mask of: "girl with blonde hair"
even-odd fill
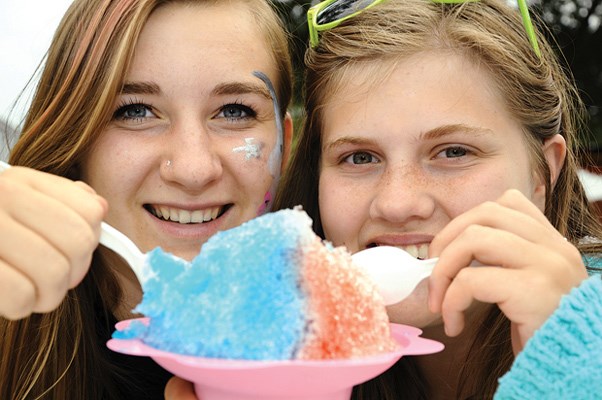
[[[130,237],[143,252],[158,246],[185,259],[192,259],[211,235],[218,231],[235,227],[269,209],[282,166],[286,163],[292,127],[287,111],[292,89],[291,67],[286,33],[270,2],[259,0],[75,0],[55,33],[20,137],[9,156],[12,167],[0,174],[0,316],[0,399],[161,399],[169,374],[149,359],[121,356],[105,348],[117,320],[132,317],[132,308],[141,300],[141,289],[129,267],[118,256],[98,245],[101,219],[106,221]]]

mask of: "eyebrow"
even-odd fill
[[[272,100],[270,93],[264,85],[242,82],[228,82],[217,85],[212,91],[212,95],[216,95],[257,94],[269,100]],[[157,84],[152,82],[126,82],[123,86],[120,94],[145,94],[150,95],[161,94],[161,89]]]
[[[265,85],[261,85],[252,83],[242,82],[228,82],[217,85],[213,90],[211,94],[216,95],[249,94],[256,94],[266,98],[267,99],[272,100],[271,96]]]
[[[324,151],[332,150],[340,146],[347,145],[364,145],[368,144],[373,143],[372,139],[363,138],[354,136],[345,136],[340,138],[339,138],[325,146]]]
[[[148,95],[156,94],[160,94],[161,90],[157,84],[150,82],[126,82],[123,86],[120,93],[123,94],[150,94]]]
[[[442,125],[427,131],[420,134],[420,138],[430,140],[437,139],[449,135],[457,133],[466,133],[470,134],[479,135],[493,134],[493,131],[491,129],[487,128],[478,127],[465,124],[451,124],[447,125]]]
[[[472,126],[464,124],[451,124],[447,125],[442,125],[427,131],[420,134],[419,139],[426,140],[435,140],[452,134],[461,133],[465,133],[477,135],[483,135],[494,134],[491,129]],[[334,148],[345,145],[368,145],[374,143],[374,139],[354,136],[343,136],[325,146],[324,151],[332,150]]]

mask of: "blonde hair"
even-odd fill
[[[443,51],[458,54],[487,70],[504,97],[509,112],[523,127],[534,171],[547,181],[545,214],[556,228],[583,251],[601,252],[601,243],[577,244],[585,236],[602,237],[600,225],[588,202],[577,176],[577,137],[582,129],[583,107],[571,79],[560,65],[554,52],[541,33],[537,34],[542,57],[537,56],[527,37],[518,10],[509,6],[505,0],[486,0],[456,4],[444,4],[427,0],[387,0],[332,29],[322,32],[318,46],[306,52],[306,77],[304,86],[306,121],[280,190],[275,199],[275,208],[285,208],[301,204],[313,219],[316,232],[323,236],[317,197],[324,106],[337,96],[337,91],[359,70],[370,70],[368,85],[386,77],[397,61],[427,51]],[[509,322],[493,305],[481,331],[476,336],[463,370],[458,397],[492,398],[499,377],[510,367],[513,357],[510,345]],[[551,187],[549,168],[542,153],[542,141],[558,133],[567,141],[568,155],[555,185]],[[407,376],[417,376],[415,372],[399,374],[389,381],[407,382],[403,394],[409,398],[428,397],[428,387],[418,377],[408,382]],[[387,395],[385,386],[372,382],[356,388],[355,395],[359,398],[396,398],[400,393]],[[394,369],[385,374],[384,379],[396,373]],[[403,358],[398,365],[412,363]]]
[[[79,166],[111,117],[115,98],[122,88],[140,32],[153,11],[166,4],[177,3],[223,6],[225,0],[75,0],[64,16],[55,34],[19,139],[12,150],[9,161],[13,164],[26,166],[74,179],[80,179]],[[37,315],[18,321],[0,320],[0,399],[42,398],[65,399],[85,399],[118,398],[119,389],[115,384],[115,378],[123,372],[113,368],[104,348],[99,349],[96,328],[99,323],[110,332],[111,312],[121,300],[121,290],[110,268],[110,262],[97,251],[94,256],[91,269],[82,283],[70,292],[58,309],[48,314]],[[229,0],[231,5],[246,6],[263,34],[279,74],[275,84],[282,113],[286,113],[292,92],[292,72],[287,35],[279,18],[267,0]]]

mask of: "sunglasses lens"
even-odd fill
[[[356,12],[365,8],[375,1],[373,0],[338,0],[340,1],[335,1],[327,6],[318,13],[317,18],[318,25],[326,24],[346,17]]]

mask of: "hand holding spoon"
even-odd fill
[[[374,282],[382,295],[387,305],[394,304],[406,298],[422,280],[430,275],[438,259],[418,260],[405,251],[395,247],[387,246],[380,246],[360,251],[352,256],[354,263],[368,274]],[[134,243],[125,235],[105,222],[101,222],[101,229],[100,244],[114,251],[127,261],[141,284],[154,275],[146,260],[146,254],[142,253]],[[11,167],[9,164],[0,161],[0,172]]]
[[[121,256],[128,263],[138,279],[140,283],[144,282],[154,274],[146,260],[146,255],[140,251],[136,245],[125,235],[105,222],[101,222],[101,233],[99,243],[112,250]],[[0,160],[0,172],[12,167],[9,164]]]

